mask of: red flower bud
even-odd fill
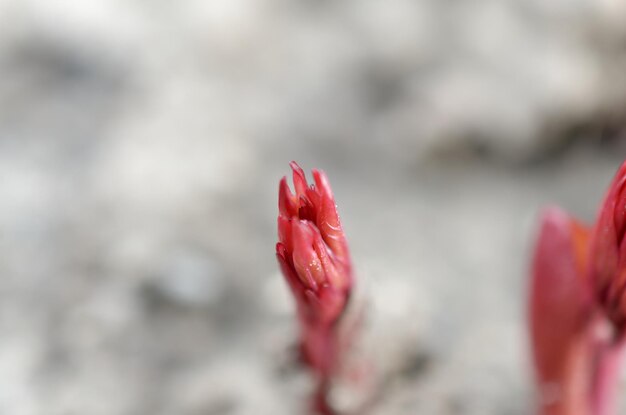
[[[535,369],[540,389],[542,414],[588,414],[592,370],[591,363],[593,337],[588,333],[591,329],[592,303],[586,279],[588,230],[569,217],[567,213],[556,208],[550,208],[544,212],[533,263],[530,293],[530,333]]]
[[[352,286],[352,271],[346,238],[342,229],[331,188],[324,173],[313,169],[314,184],[309,187],[303,171],[296,163],[291,162],[295,194],[290,190],[285,176],[280,182],[279,191],[278,242],[276,246],[276,252],[279,264],[295,298],[302,328],[302,348],[308,363],[324,376],[328,376],[335,368],[337,351],[335,325],[346,309]]]
[[[626,246],[624,242],[626,229],[626,162],[619,169],[610,186],[600,211],[593,233],[591,245],[591,257],[590,272],[596,300],[617,329],[621,330],[626,323]]]
[[[303,171],[296,163],[292,161],[293,177],[296,194],[291,193],[285,177],[280,182],[279,191],[278,242],[276,248],[277,256],[282,270],[295,296],[302,315],[306,320],[330,323],[338,318],[345,307],[352,283],[351,267],[346,239],[340,223],[331,189],[327,179],[323,172],[313,170],[315,184],[309,187]]]

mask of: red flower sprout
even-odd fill
[[[592,343],[588,332],[592,309],[592,304],[588,288],[584,281],[586,273],[588,230],[569,217],[564,211],[551,207],[544,212],[532,269],[530,304],[530,325],[532,349],[541,398],[541,413],[546,414],[561,415],[588,414],[591,370],[590,360]]]
[[[624,236],[626,232],[626,162],[619,169],[610,186],[599,214],[593,234],[591,249],[592,260],[590,266],[591,278],[598,303],[618,330],[622,332],[626,322],[626,245]]]
[[[339,348],[337,323],[346,309],[353,283],[351,265],[347,242],[340,222],[331,188],[324,172],[313,170],[314,185],[309,186],[303,171],[295,162],[291,162],[295,194],[290,191],[286,177],[280,181],[279,191],[278,242],[276,246],[276,254],[283,274],[288,283],[295,298],[301,326],[301,348],[304,360],[319,376],[324,389],[337,368],[339,357]]]

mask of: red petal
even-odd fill
[[[626,229],[626,162],[624,162],[616,174],[610,187],[608,199],[613,199],[608,203],[613,205],[613,215],[614,225],[616,229],[616,235],[619,245],[622,242]]]
[[[293,252],[293,259],[294,267],[298,275],[305,285],[316,291],[318,288],[318,284],[322,284],[327,280],[319,257],[313,247],[317,229],[313,226],[309,226],[309,222],[305,221],[294,221],[292,224],[292,234],[294,247]]]
[[[316,207],[312,203],[306,196],[302,195],[299,199],[299,204],[298,215],[299,219],[304,220],[310,221],[315,223],[316,219]]]
[[[287,252],[290,257],[293,251],[292,230],[292,220],[280,215],[277,220],[278,226],[278,235],[279,241],[283,243]]]
[[[317,221],[317,225],[324,240],[336,256],[347,261],[348,251],[347,244],[337,211],[335,201],[326,175],[321,171],[313,170],[313,174],[317,191],[319,195],[319,201]]]
[[[344,266],[343,262],[335,263],[334,255],[329,255],[329,249],[323,240],[320,234],[318,233],[314,241],[314,248],[320,260],[325,273],[328,284],[336,290],[344,292],[351,286],[351,277],[349,267]]]
[[[623,179],[619,184],[619,188],[616,199],[616,203],[614,207],[614,219],[616,231],[617,239],[620,245],[624,238],[625,229],[626,221],[626,193]]]
[[[295,271],[289,263],[288,254],[283,244],[279,242],[276,246],[276,255],[282,273],[296,299],[299,307],[305,306],[306,298],[305,290],[306,289],[298,277]]]
[[[574,235],[578,225],[564,212],[554,207],[544,212],[533,264],[530,298],[530,320],[532,345],[536,369],[541,381],[559,383],[564,381],[570,362],[570,348],[576,344],[584,328],[584,324],[589,315],[591,306],[584,279],[580,272],[576,250],[576,242]]]
[[[622,193],[626,176],[626,162],[619,169],[610,186],[599,213],[594,230],[592,245],[592,259],[591,269],[593,282],[599,301],[603,302],[607,300],[608,290],[612,280],[618,269],[620,251],[619,246],[620,240],[623,236],[624,218],[624,207],[618,204],[624,203]]]
[[[301,167],[294,161],[290,163],[293,173],[293,179],[295,191],[298,198],[301,196],[305,196],[308,185],[305,174]]]
[[[286,176],[280,180],[279,189],[279,214],[289,217],[297,216],[297,210],[295,197],[292,193],[288,185]]]

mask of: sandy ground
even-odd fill
[[[304,414],[311,379],[294,365],[292,347],[296,332],[292,304],[274,261],[277,184],[293,158],[306,169],[323,168],[330,177],[353,253],[366,320],[356,369],[367,375],[339,386],[332,399],[347,408],[371,397],[368,414],[529,414],[534,398],[529,367],[524,310],[528,262],[538,211],[554,202],[591,222],[608,181],[626,153],[623,129],[626,98],[626,9],[621,1],[471,1],[305,2],[232,0],[228,2],[61,1],[56,4],[29,0],[0,3],[0,414],[25,415]]]

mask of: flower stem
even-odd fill
[[[313,400],[312,404],[314,413],[317,415],[337,415],[333,408],[330,404],[328,400],[328,396],[330,387],[330,382],[326,379],[322,379],[318,385],[316,390],[313,396]]]

